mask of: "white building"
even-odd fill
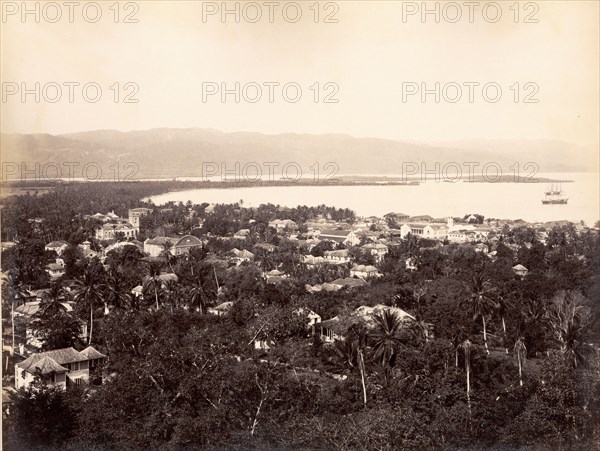
[[[320,240],[328,240],[333,241],[337,243],[342,243],[346,245],[354,246],[359,244],[360,240],[354,231],[330,229],[322,230],[319,236]]]
[[[132,239],[136,237],[137,233],[135,228],[130,224],[126,222],[119,223],[108,223],[104,224],[98,229],[96,229],[96,239],[101,240],[115,240],[120,233],[127,239]]]
[[[171,244],[170,248],[172,248],[179,239],[180,238],[162,237],[156,237],[151,239],[146,239],[144,242],[144,253],[148,254],[152,257],[157,257],[169,246],[167,243]]]
[[[130,209],[128,213],[128,220],[134,229],[136,234],[139,233],[140,223],[140,217],[152,212],[152,210],[147,208],[142,208],[138,208]]]
[[[53,241],[45,245],[45,250],[48,251],[54,251],[60,256],[68,246],[68,242],[60,240],[58,241]]]
[[[352,267],[350,271],[350,277],[357,277],[361,279],[365,279],[371,277],[380,277],[381,275],[376,267],[369,265],[357,265]]]
[[[90,346],[79,353],[73,347],[33,354],[26,359],[20,362],[15,365],[15,383],[16,389],[27,388],[35,379],[36,374],[44,379],[47,384],[56,386],[65,390],[68,384],[81,385],[87,385],[89,382],[89,370],[104,362],[106,356]]]
[[[408,223],[402,225],[400,229],[401,234],[401,238],[405,238],[409,233],[420,238],[424,238],[442,241],[447,238],[448,228],[446,224],[424,223]]]

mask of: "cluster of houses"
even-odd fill
[[[321,266],[350,266],[350,277],[365,280],[382,276],[375,266],[382,261],[390,248],[410,236],[434,241],[473,245],[476,251],[493,255],[488,244],[498,242],[500,229],[506,224],[510,226],[531,225],[520,221],[496,221],[486,224],[478,224],[476,215],[458,220],[451,218],[434,218],[428,215],[411,216],[393,212],[380,217],[361,218],[352,225],[323,218],[306,222],[304,232],[299,232],[299,225],[291,219],[276,219],[267,223],[279,236],[296,243],[302,253],[301,262],[309,268],[317,268]],[[140,251],[151,257],[158,257],[167,253],[176,256],[183,255],[193,248],[200,248],[207,242],[193,235],[175,236],[158,236],[137,242],[140,228],[140,218],[153,210],[146,208],[135,208],[129,210],[127,218],[121,218],[113,212],[93,214],[88,217],[98,220],[101,224],[96,230],[95,238],[104,243],[109,243],[100,252],[92,251],[90,241],[85,241],[78,246],[85,257],[105,257],[110,251],[126,246],[136,246]],[[273,243],[256,243],[252,250],[234,248],[226,256],[228,263],[239,265],[245,262],[253,262],[258,249],[273,253],[277,247]],[[61,256],[69,244],[64,241],[54,241],[46,245],[46,250],[56,251],[57,257],[55,262],[48,264],[46,269],[51,279],[59,279],[65,272],[65,265]],[[349,251],[350,247],[360,247],[363,252],[373,257],[374,265],[353,264]],[[311,250],[324,241],[329,241],[336,246],[341,245],[345,248],[325,251],[322,256],[310,255]],[[536,224],[539,241],[544,242],[547,237],[547,229],[563,223],[559,221],[554,223]],[[244,228],[223,239],[245,241],[250,240],[250,229]],[[407,259],[406,269],[416,269],[414,261]],[[273,275],[267,279],[275,284],[282,277]],[[526,274],[526,269],[514,269],[519,276]],[[324,287],[314,286],[311,290],[318,290]],[[332,285],[324,284],[326,289],[332,289]],[[208,215],[212,211],[209,205],[206,210]],[[333,284],[343,287],[348,284]]]
[[[382,217],[361,218],[353,224],[321,218],[304,223],[301,227],[291,219],[275,219],[268,224],[280,238],[296,243],[301,254],[298,261],[308,268],[331,267],[344,267],[349,277],[338,277],[326,282],[304,287],[308,293],[360,288],[382,275],[378,267],[393,246],[398,245],[409,236],[441,243],[446,242],[470,245],[493,258],[494,252],[490,249],[499,239],[501,227],[527,225],[518,222],[498,221],[479,225],[475,216],[461,220],[450,218],[436,219],[430,216],[411,216],[401,213],[390,213]],[[103,259],[110,251],[128,246],[134,246],[149,257],[158,257],[166,255],[181,256],[195,248],[202,248],[207,241],[194,235],[172,236],[155,236],[142,242],[137,240],[140,230],[140,218],[153,210],[146,208],[130,209],[126,220],[112,213],[90,215],[100,223],[95,232],[95,238],[104,244],[102,251],[94,251],[89,240],[77,246],[85,258],[99,257]],[[28,386],[36,375],[42,376],[49,382],[61,387],[73,384],[88,383],[90,371],[107,357],[89,347],[80,352],[72,348],[34,353],[14,366],[16,388]],[[250,229],[244,228],[222,239],[232,241],[235,247],[223,255],[208,254],[206,260],[216,264],[223,264],[229,267],[255,262],[255,252],[274,253],[278,246],[267,242],[253,242]],[[319,333],[325,342],[340,339],[346,324],[359,318],[370,325],[373,315],[389,306],[362,307],[351,313],[323,321],[319,315],[308,311],[309,327],[314,333]],[[25,323],[29,323],[39,309],[44,290],[24,292],[20,305],[15,310],[15,316],[23,318]],[[46,266],[46,270],[52,279],[59,279],[65,272],[63,254],[70,245],[64,241],[52,241],[44,249],[56,252],[56,261]],[[277,268],[269,271],[263,270],[262,275],[268,284],[279,284],[291,276]],[[225,302],[208,310],[212,315],[224,315],[232,307],[232,302]],[[547,230],[560,223],[537,224],[538,237],[543,243],[547,236]],[[361,264],[353,258],[352,248],[360,250],[360,255],[371,256],[372,264]],[[318,256],[311,255],[311,251],[323,241],[329,241],[332,245]],[[39,349],[40,343],[28,330],[26,344],[33,349]],[[512,270],[518,277],[526,277],[529,269],[517,263]],[[269,349],[268,340],[257,338],[254,345],[258,349]],[[408,258],[405,265],[408,270],[416,270],[416,260]],[[393,309],[404,320],[409,321],[415,319],[399,309]],[[81,339],[87,338],[87,323],[81,321]],[[173,274],[161,274],[164,283],[178,278]],[[133,296],[142,296],[142,285],[132,290]],[[73,305],[66,300],[63,304],[66,311],[73,310]],[[25,350],[20,348],[20,355],[27,356]],[[210,214],[210,205],[205,211]]]

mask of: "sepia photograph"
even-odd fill
[[[190,0],[0,1],[0,288],[2,327],[2,431],[0,448],[8,451],[193,450],[600,450],[600,2],[596,0],[401,1],[395,0],[200,1]]]

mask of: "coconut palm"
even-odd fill
[[[173,242],[167,241],[162,244],[162,250],[159,256],[161,258],[168,264],[172,272],[173,270],[173,265],[177,260],[177,258],[172,254],[171,250],[173,246]]]
[[[363,404],[367,405],[367,398],[365,378],[366,378],[366,371],[364,357],[364,347],[362,345],[366,339],[360,337],[364,336],[362,327],[360,327],[351,329],[344,340],[336,340],[332,348],[334,357],[333,360],[337,368],[346,371],[352,372],[358,370],[360,377],[363,395]]]
[[[459,346],[462,350],[464,354],[465,369],[466,375],[466,391],[469,411],[469,415],[471,413],[470,392],[470,384],[471,362],[471,355],[472,343],[467,339]]]
[[[583,336],[584,330],[590,325],[590,310],[582,305],[580,294],[567,291],[563,291],[556,295],[548,312],[549,321],[554,334],[555,342],[559,344],[560,349],[568,364],[575,368],[580,364],[585,362],[586,358],[587,348],[583,341]]]
[[[583,327],[580,318],[576,314],[572,321],[566,324],[563,333],[563,342],[561,345],[561,350],[567,363],[574,368],[586,361],[586,347],[581,338]]]
[[[108,310],[108,306],[112,306],[115,310],[123,310],[130,306],[131,300],[131,296],[128,292],[121,276],[118,271],[115,270],[110,273],[107,278],[106,287],[107,290],[105,300],[105,314]]]
[[[204,282],[201,276],[199,274],[194,280],[190,286],[188,290],[188,300],[190,307],[192,307],[199,310],[202,314],[206,313],[206,309],[209,302],[208,294],[204,286]]]
[[[492,287],[489,281],[485,280],[482,274],[479,274],[473,277],[471,285],[468,287],[469,291],[469,296],[460,303],[467,307],[472,314],[474,320],[481,319],[483,328],[483,338],[486,351],[486,354],[489,354],[489,350],[487,342],[487,329],[486,318],[498,305],[494,298],[495,298],[496,289]]]
[[[147,261],[148,267],[148,275],[146,280],[143,286],[144,291],[149,291],[153,293],[155,298],[156,305],[156,309],[159,310],[159,293],[162,288],[162,281],[160,277],[163,263],[160,261]]]
[[[51,286],[48,291],[44,292],[40,305],[40,314],[48,317],[68,311],[64,304],[67,298],[67,293],[64,288],[59,282],[54,282]]]
[[[352,371],[358,367],[357,353],[358,349],[358,343],[356,340],[348,339],[343,340],[335,340],[331,348],[334,356],[333,361],[337,370],[347,370]]]
[[[81,279],[75,281],[74,296],[75,301],[82,306],[89,308],[90,314],[90,323],[88,339],[88,345],[91,345],[92,339],[94,315],[94,310],[100,305],[104,304],[103,290],[104,286],[101,282],[99,275],[96,273],[86,269]]]
[[[263,271],[269,271],[275,268],[275,264],[273,255],[269,252],[265,250],[261,250],[263,251],[258,252],[257,259],[256,259],[260,266]]]
[[[8,296],[7,296],[11,306],[11,327],[12,341],[10,354],[11,356],[14,354],[15,342],[15,331],[14,314],[15,304],[18,298],[22,296],[24,289],[22,285],[17,282],[18,277],[16,271],[9,271],[5,278],[4,282],[6,285],[8,292]]]
[[[503,330],[503,336],[505,347],[505,351],[507,356],[509,354],[507,341],[507,337],[506,324],[505,319],[507,311],[511,304],[510,294],[503,295],[499,295],[497,299],[497,311],[500,316]]]
[[[179,299],[181,295],[181,287],[177,281],[173,280],[168,280],[164,285],[165,299],[166,303],[170,306],[171,312],[173,314],[173,309],[179,307]]]
[[[389,309],[384,309],[383,311],[376,313],[373,317],[376,327],[375,331],[371,336],[373,340],[373,346],[374,358],[380,361],[383,366],[393,366],[396,358],[398,349],[403,341],[400,333],[402,329],[402,322],[400,317],[394,312]]]
[[[522,374],[522,370],[526,357],[527,350],[524,341],[523,337],[519,337],[515,343],[514,350],[517,359],[519,372],[519,380],[520,386],[523,386]]]

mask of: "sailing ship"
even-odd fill
[[[542,200],[542,204],[567,204],[568,198],[564,197],[562,193],[562,186],[558,183],[553,183],[548,186],[545,192],[545,196]]]

